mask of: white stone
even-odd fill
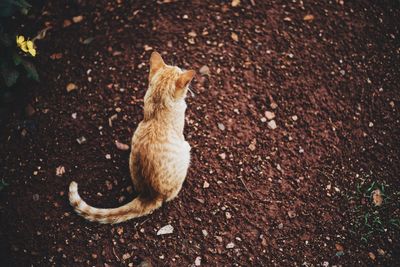
[[[161,228],[157,231],[157,235],[161,235],[172,234],[174,229],[172,225],[167,225]]]

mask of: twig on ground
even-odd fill
[[[241,176],[239,176],[239,178],[247,191],[250,195],[253,199],[253,196],[251,192],[249,190]]]

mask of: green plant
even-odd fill
[[[22,73],[26,73],[26,77],[37,81],[39,80],[39,76],[34,65],[27,58],[35,56],[36,52],[33,40],[25,40],[25,37],[19,36],[11,30],[11,17],[16,11],[20,11],[22,14],[26,14],[31,6],[29,3],[24,0],[1,0],[0,4],[0,61],[1,87],[10,87],[16,84]]]
[[[384,235],[389,231],[400,231],[400,215],[395,213],[400,202],[400,191],[388,193],[388,188],[385,184],[374,181],[368,184],[364,183],[356,185],[355,195],[349,198],[349,200],[354,200],[357,204],[351,211],[353,219],[353,229],[350,231],[365,243],[369,242],[371,238]]]

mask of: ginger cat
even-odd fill
[[[139,124],[132,138],[129,164],[131,177],[136,191],[139,192],[139,196],[130,202],[117,208],[103,209],[90,206],[79,196],[77,182],[71,182],[69,189],[69,200],[76,212],[88,220],[106,224],[107,223],[114,224],[149,214],[156,209],[162,206],[162,202],[172,200],[178,195],[186,176],[190,161],[190,145],[185,140],[183,133],[186,107],[185,98],[188,90],[188,86],[195,74],[194,70],[182,71],[179,67],[166,65],[159,53],[153,52],[150,59],[149,86],[144,98],[144,118]]]

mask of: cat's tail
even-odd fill
[[[96,208],[89,205],[83,200],[81,198],[78,192],[78,186],[76,182],[71,182],[69,188],[69,200],[71,205],[77,213],[86,219],[90,221],[98,222],[104,224],[114,224],[126,221],[130,219],[140,217],[149,214],[153,211],[161,206],[163,201],[162,198],[156,197],[152,199],[145,199],[140,196],[134,199],[130,202],[124,205],[117,208],[106,209]]]

